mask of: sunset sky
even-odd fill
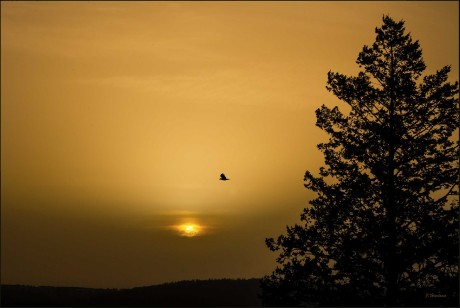
[[[347,108],[325,88],[328,70],[351,75],[358,73],[356,58],[364,45],[371,45],[375,39],[374,29],[381,26],[383,14],[406,21],[406,28],[421,45],[429,74],[445,65],[452,64],[451,81],[458,80],[459,36],[459,2],[79,2],[2,2],[1,7],[1,284],[16,284],[123,288],[189,279],[262,277],[274,270],[276,254],[265,248],[264,239],[282,234],[286,226],[299,222],[300,213],[314,195],[302,186],[306,169],[316,173],[324,161],[316,145],[327,140],[327,135],[315,126],[315,110],[323,104]],[[231,181],[218,181],[222,171]]]

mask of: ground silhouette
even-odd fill
[[[67,287],[32,286],[18,285],[1,285],[1,306],[18,307],[32,306],[37,307],[55,307],[60,306],[75,307],[80,306],[105,307],[114,306],[121,307],[125,306],[136,307],[152,307],[156,306],[169,307],[193,307],[228,306],[261,306],[259,283],[259,279],[214,279],[210,280],[196,280],[184,281],[127,289],[102,289]]]

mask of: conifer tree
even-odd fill
[[[350,106],[350,112],[344,115],[337,107],[329,108],[324,105],[316,111],[316,125],[330,136],[329,141],[318,145],[325,158],[325,167],[320,167],[318,177],[309,171],[305,172],[305,187],[317,195],[302,212],[300,224],[287,228],[287,232],[276,239],[268,238],[265,243],[273,251],[279,251],[278,266],[273,273],[262,280],[263,299],[264,305],[286,306],[307,305],[333,306],[338,305],[458,305],[458,216],[459,142],[452,140],[459,123],[458,82],[447,82],[450,66],[445,66],[434,74],[420,78],[426,68],[419,42],[412,40],[410,33],[405,33],[404,21],[395,22],[390,16],[383,16],[383,26],[376,28],[376,39],[372,46],[364,46],[356,61],[361,70],[356,77],[333,72],[328,73],[327,90]]]

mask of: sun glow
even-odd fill
[[[198,225],[189,223],[191,224],[183,224],[178,226],[177,228],[179,232],[180,235],[190,237],[196,236],[200,234],[202,227]]]

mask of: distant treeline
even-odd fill
[[[260,296],[259,279],[215,279],[210,280],[199,280],[183,281],[129,289],[99,289],[87,288],[11,285],[1,285],[1,306],[31,306],[35,307],[44,306],[126,306],[201,306],[261,306]]]

